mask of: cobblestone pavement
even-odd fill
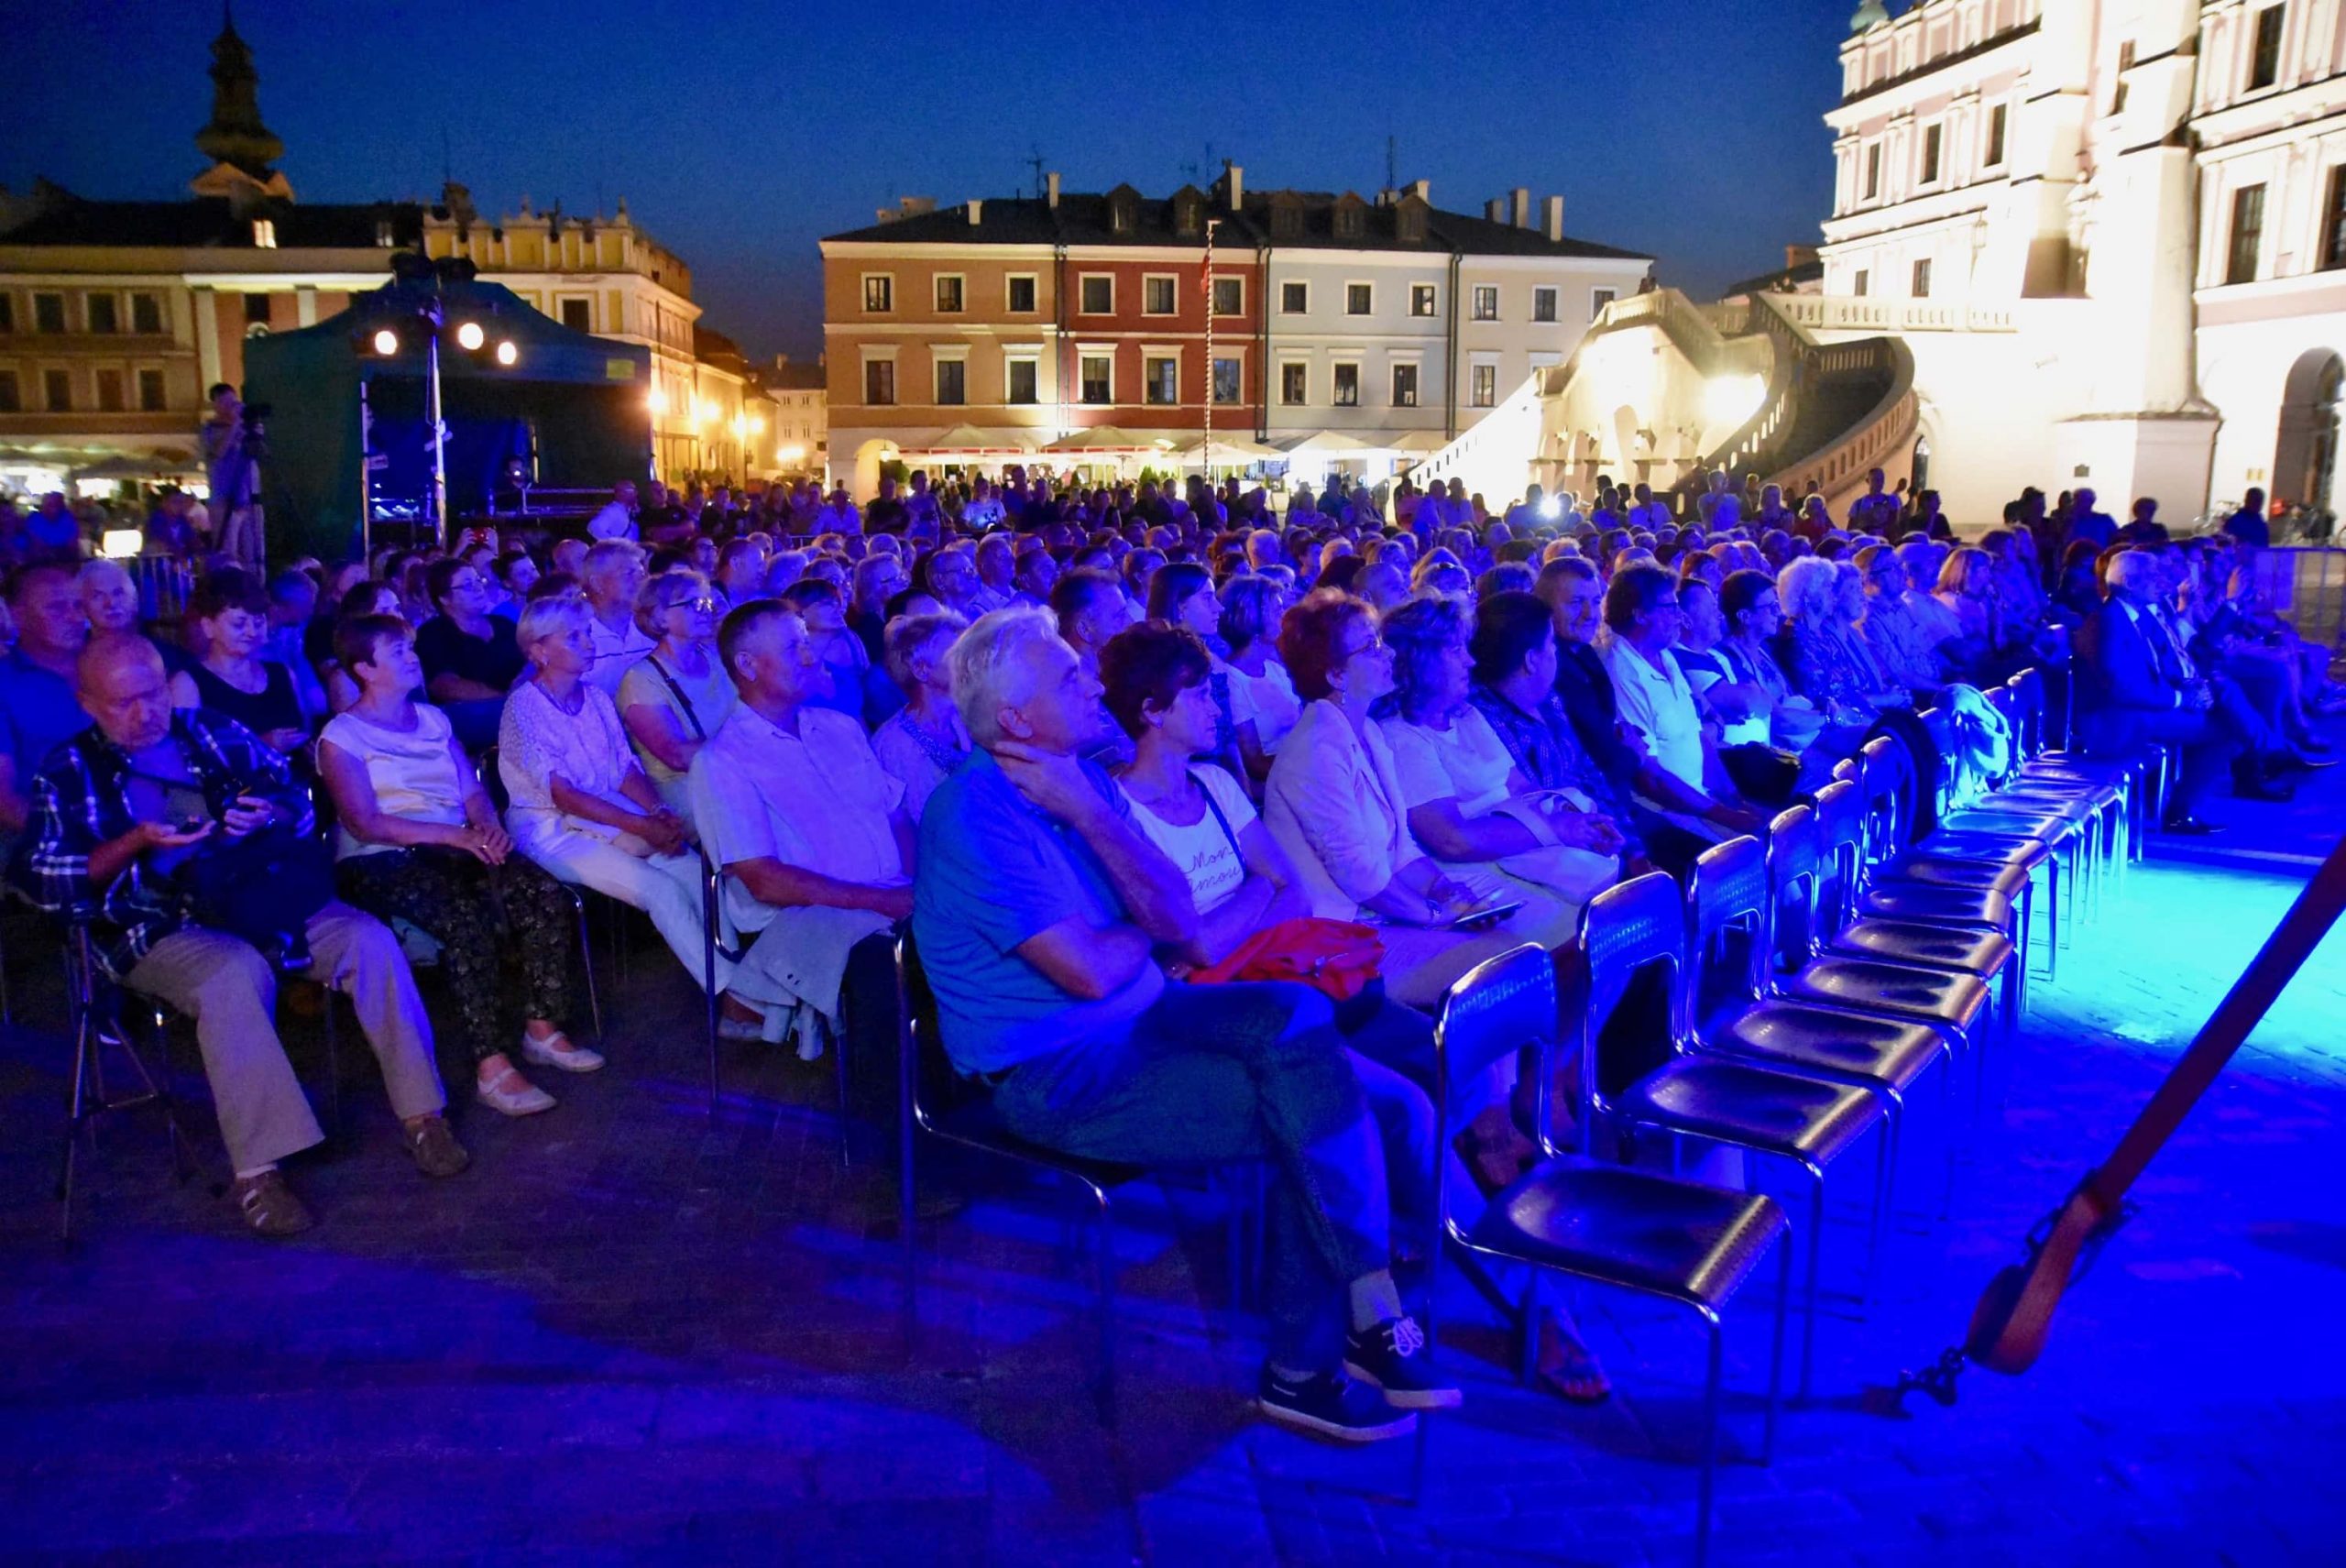
[[[353,1075],[354,1137],[293,1173],[323,1223],[291,1245],[249,1240],[207,1186],[225,1176],[214,1132],[194,1109],[203,1180],[174,1188],[150,1120],[113,1124],[89,1164],[80,1247],[60,1250],[51,1196],[63,1063],[46,959],[14,954],[20,1029],[0,1051],[0,1562],[709,1561],[1001,1563],[1680,1563],[1691,1530],[1701,1343],[1689,1321],[1593,1291],[1573,1299],[1620,1391],[1605,1407],[1569,1409],[1513,1387],[1496,1320],[1463,1294],[1447,1303],[1443,1355],[1467,1386],[1466,1408],[1433,1429],[1426,1492],[1409,1505],[1409,1444],[1342,1453],[1261,1427],[1245,1407],[1259,1333],[1229,1299],[1218,1215],[1201,1196],[1138,1187],[1124,1205],[1120,1440],[1102,1434],[1085,1393],[1094,1342],[1065,1197],[968,1172],[969,1209],[923,1224],[918,1351],[904,1362],[890,1179],[866,1163],[842,1171],[825,1067],[732,1048],[722,1114],[708,1118],[693,995],[646,935],[618,992],[610,1070],[554,1084],[561,1108],[521,1124],[464,1115],[475,1167],[453,1183],[425,1183],[399,1153],[379,1092]],[[2043,1362],[2023,1379],[1968,1374],[1953,1410],[1914,1398],[1903,1421],[1860,1412],[1856,1394],[1958,1335],[1980,1283],[2120,1131],[2293,896],[2304,857],[2327,849],[2346,788],[2328,784],[2210,862],[2154,860],[2066,953],[2016,1046],[1946,1224],[1925,1213],[1926,1179],[1895,1233],[1888,1296],[1866,1321],[1844,1307],[1820,1328],[1817,1403],[1788,1414],[1774,1464],[1724,1468],[1716,1560],[1734,1563],[2335,1563],[2345,1551],[2346,1364],[2327,1329],[2346,1278],[2346,1213],[2334,1172],[2346,1107],[2346,938],[2332,938],[2136,1190],[2142,1212],[2065,1304]],[[1760,1387],[1762,1313],[1730,1314],[1731,1386]],[[1827,1288],[1852,1282],[1857,1182],[1827,1239]],[[1758,1401],[1730,1409],[1729,1454],[1749,1454]],[[181,1086],[201,1094],[188,1041],[172,1053]]]

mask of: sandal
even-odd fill
[[[1539,1327],[1540,1339],[1534,1378],[1535,1384],[1571,1404],[1593,1405],[1604,1403],[1612,1392],[1609,1379],[1592,1352],[1573,1334],[1552,1318],[1546,1318]]]
[[[264,1237],[281,1238],[300,1234],[314,1225],[314,1218],[288,1186],[280,1171],[273,1169],[235,1179],[230,1192],[248,1229]]]
[[[593,1049],[575,1045],[561,1031],[541,1040],[524,1033],[521,1047],[524,1059],[536,1065],[548,1066],[571,1073],[586,1073],[600,1069],[605,1064],[604,1057]]]

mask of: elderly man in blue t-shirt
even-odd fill
[[[18,645],[0,659],[0,862],[12,854],[27,824],[33,777],[51,751],[88,727],[91,720],[76,696],[74,671],[90,630],[72,561],[53,559],[18,567],[5,585],[5,602],[18,630]]]
[[[1324,996],[1302,986],[1169,984],[1158,959],[1185,959],[1198,926],[1185,876],[1131,821],[1129,806],[1097,765],[1080,759],[1100,714],[1101,689],[1044,610],[1014,608],[981,617],[952,651],[953,693],[978,749],[931,796],[921,818],[914,927],[949,1056],[962,1072],[989,1083],[1003,1121],[1023,1138],[1080,1156],[1144,1166],[1266,1160],[1273,1166],[1270,1342],[1258,1403],[1273,1420],[1346,1441],[1368,1442],[1413,1430],[1415,1409],[1456,1405],[1459,1393],[1431,1377],[1420,1328],[1402,1309],[1390,1277],[1387,1199],[1381,1147]]]

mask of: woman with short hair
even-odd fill
[[[1302,705],[1289,672],[1277,653],[1277,641],[1286,604],[1285,591],[1273,577],[1244,571],[1224,582],[1219,591],[1220,612],[1215,625],[1227,650],[1232,718],[1246,775],[1258,784],[1266,780],[1278,751],[1299,717]]]
[[[970,754],[974,742],[953,700],[948,652],[969,623],[956,613],[933,609],[926,613],[901,616],[887,622],[883,644],[886,667],[893,681],[907,696],[907,703],[875,730],[871,743],[882,770],[904,784],[903,808],[916,825],[929,794]]]
[[[570,896],[543,870],[517,851],[447,718],[434,707],[413,700],[423,676],[409,626],[392,616],[359,615],[336,628],[339,663],[359,685],[358,700],[328,722],[320,740],[320,770],[338,814],[336,884],[345,901],[383,919],[404,918],[442,943],[442,968],[457,1005],[461,1035],[476,1059],[476,1097],[510,1117],[551,1110],[555,1100],[525,1079],[508,1055],[517,1013],[522,1025],[520,1049],[526,1060],[576,1073],[601,1068],[601,1055],[569,1041],[559,1022],[573,1014],[575,922]],[[509,927],[524,978],[519,999],[503,981],[499,924]]]
[[[291,672],[280,663],[258,656],[268,631],[269,598],[259,579],[240,568],[223,566],[211,573],[190,598],[185,620],[197,632],[203,654],[171,675],[170,688],[174,707],[204,709],[238,721],[280,753],[291,755],[309,743],[310,731]]]
[[[714,652],[719,602],[707,580],[695,571],[678,570],[649,579],[639,592],[636,613],[639,628],[654,640],[654,647],[629,668],[619,684],[616,705],[643,770],[663,801],[680,816],[688,816],[686,777],[693,757],[732,713],[736,692]]]

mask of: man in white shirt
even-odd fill
[[[974,535],[981,535],[1003,525],[1005,516],[1003,503],[994,494],[989,481],[981,476],[972,480],[970,497],[963,504],[959,521],[965,532]]]
[[[856,992],[856,1049],[893,1050],[894,976],[885,933],[913,910],[914,828],[902,807],[903,785],[882,770],[859,721],[836,710],[805,705],[822,672],[803,621],[776,600],[761,600],[730,611],[718,630],[718,654],[740,696],[735,710],[696,757],[689,776],[690,800],[705,850],[727,875],[725,916],[733,929],[757,935],[734,973],[730,995],[763,1013],[762,1025],[732,1019],[720,1027],[728,1036],[780,1039],[796,1014],[802,1057],[814,1055],[816,1018],[836,1033],[846,992]]]
[[[827,503],[816,510],[809,521],[807,532],[817,535],[832,532],[854,538],[861,534],[861,517],[842,484],[833,489]]]
[[[1008,533],[997,532],[980,539],[973,552],[979,584],[973,598],[981,614],[1012,606],[1019,592],[1015,581],[1016,561],[1013,539]]]
[[[1617,571],[1605,594],[1605,618],[1611,633],[1601,652],[1615,691],[1619,720],[1655,765],[1638,780],[1639,794],[1654,794],[1654,804],[1681,826],[1717,839],[1727,833],[1755,832],[1764,826],[1764,817],[1724,791],[1715,794],[1705,784],[1705,749],[1701,718],[1691,687],[1671,650],[1683,626],[1675,584],[1667,569],[1638,562]]]
[[[591,518],[586,526],[587,535],[597,540],[616,540],[635,541],[640,537],[636,514],[637,492],[633,481],[622,480],[614,488],[613,499]]]
[[[581,582],[592,613],[589,629],[596,656],[586,678],[616,701],[619,685],[629,669],[656,645],[653,640],[641,630],[636,621],[636,601],[647,576],[641,547],[626,540],[608,540],[594,546],[586,555]]]

